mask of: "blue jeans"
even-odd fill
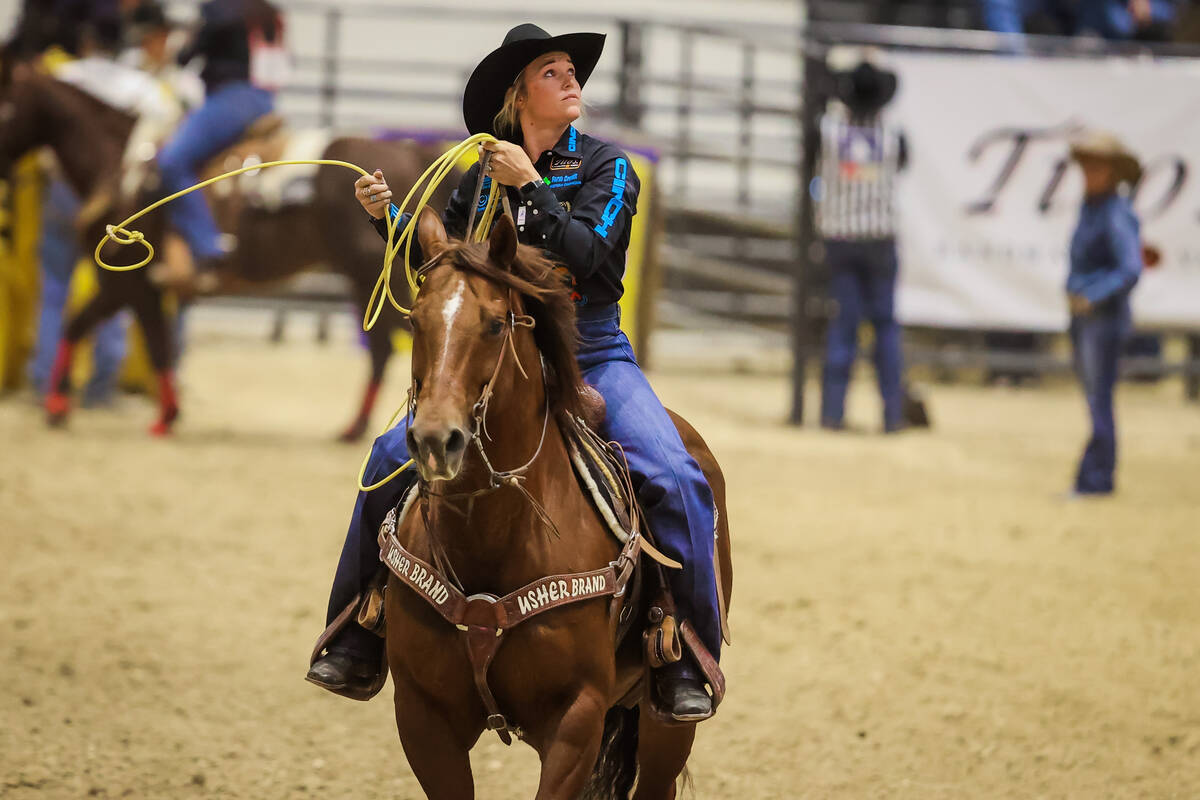
[[[1082,494],[1105,494],[1113,492],[1116,460],[1116,435],[1113,397],[1118,375],[1118,361],[1122,346],[1131,327],[1128,303],[1124,300],[1117,311],[1072,317],[1070,328],[1076,372],[1084,391],[1092,421],[1092,433],[1081,459],[1075,481],[1075,491]]]
[[[713,494],[698,464],[688,453],[675,426],[636,362],[630,343],[619,327],[619,309],[614,306],[590,312],[578,325],[581,338],[578,360],[585,380],[599,391],[607,403],[607,417],[597,432],[605,439],[620,443],[628,460],[639,502],[661,550],[684,565],[683,570],[668,570],[680,618],[689,619],[714,657],[720,657],[721,636],[714,567],[714,519]],[[406,487],[399,479],[371,493],[359,493],[335,578],[328,611],[328,622],[341,612],[380,566],[376,535],[378,525]],[[376,439],[364,479],[367,484],[381,479],[408,459],[404,423]],[[365,658],[377,657],[380,639],[352,624],[337,645]]]
[[[157,156],[163,180],[164,195],[183,190],[198,182],[197,172],[204,162],[235,143],[255,121],[273,109],[274,99],[272,93],[244,82],[236,82],[223,85],[207,97],[204,104],[190,113]],[[202,261],[213,260],[223,255],[219,240],[220,234],[210,209],[201,192],[193,192],[174,201],[168,206],[171,222],[186,240],[195,259]]]
[[[79,211],[80,201],[71,187],[60,178],[48,183],[42,205],[42,227],[39,251],[41,266],[40,307],[35,348],[29,367],[31,382],[40,394],[46,393],[63,328],[63,313],[68,302],[70,282],[80,256],[74,220]],[[127,313],[123,311],[96,327],[93,354],[92,373],[84,390],[83,405],[104,404],[112,399],[120,369],[126,350]]]
[[[876,339],[875,362],[880,392],[882,396],[885,428],[894,429],[902,423],[902,360],[900,327],[894,316],[894,298],[898,267],[894,240],[859,242],[826,240],[826,261],[831,271],[830,290],[838,309],[829,324],[822,387],[822,423],[839,426],[844,419],[845,398],[857,352],[859,326],[864,316],[874,325]]]

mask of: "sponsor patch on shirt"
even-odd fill
[[[582,159],[577,157],[554,157],[551,162],[550,168],[552,171],[571,170],[577,170],[581,165]]]
[[[571,186],[581,185],[582,181],[581,177],[578,173],[567,175],[557,175],[550,178],[548,185],[552,188],[563,188]]]

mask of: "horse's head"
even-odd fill
[[[506,216],[499,220],[486,243],[451,243],[438,216],[427,209],[418,222],[418,239],[430,266],[423,271],[424,281],[412,307],[413,347],[412,367],[416,410],[408,431],[409,450],[423,480],[452,480],[460,474],[472,435],[477,434],[488,396],[504,397],[517,390],[516,381],[528,385],[531,398],[542,386],[538,349],[545,356],[548,399],[554,409],[577,410],[579,373],[574,356],[574,313],[567,288],[546,259],[533,248],[518,245],[515,229]]]
[[[414,334],[412,364],[416,411],[407,435],[410,452],[424,480],[452,480],[460,472],[467,446],[475,426],[475,408],[493,377],[510,333],[511,295],[507,290],[478,275],[456,267],[451,245],[439,218],[430,210],[419,219],[418,236],[425,256],[431,263],[412,309],[411,322]],[[514,228],[502,218],[487,243],[486,261],[497,270],[510,270],[517,245]]]

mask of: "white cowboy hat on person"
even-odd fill
[[[1113,165],[1116,181],[1134,183],[1140,178],[1142,170],[1138,157],[1113,133],[1096,129],[1086,131],[1071,140],[1070,151],[1071,158],[1077,161],[1086,158],[1109,160]]]

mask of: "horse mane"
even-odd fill
[[[498,268],[488,260],[488,244],[450,241],[442,261],[518,292],[523,298],[526,312],[535,320],[533,335],[546,364],[548,399],[555,412],[583,416],[583,381],[576,357],[578,337],[575,321],[575,308],[570,289],[552,261],[544,256],[541,250],[527,245],[519,245],[510,271]]]

